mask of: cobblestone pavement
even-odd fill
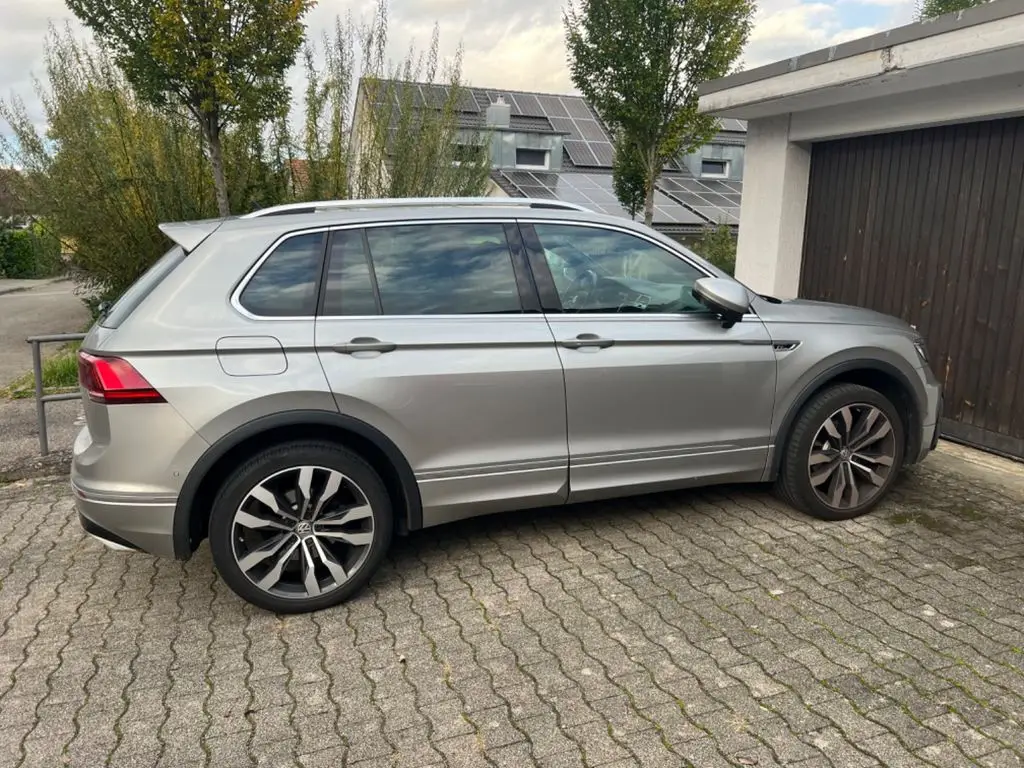
[[[1005,766],[1024,765],[1024,499],[926,465],[907,473],[890,503],[859,521],[829,525],[797,515],[760,490],[721,489],[505,516],[425,532],[396,542],[391,559],[364,595],[343,607],[311,616],[280,618],[244,606],[215,577],[206,547],[187,565],[106,551],[80,534],[65,483],[39,482],[0,490],[0,766],[305,766],[697,766]]]

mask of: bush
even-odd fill
[[[702,257],[730,275],[734,275],[736,254],[736,238],[727,224],[721,224],[716,227],[712,226],[707,227],[693,249]]]
[[[15,279],[30,279],[51,276],[61,271],[60,245],[58,240],[38,225],[34,225],[29,229],[12,229],[0,231],[0,277]]]

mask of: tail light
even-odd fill
[[[163,403],[164,399],[131,364],[121,358],[111,357],[99,357],[80,351],[78,360],[79,382],[94,402],[107,404],[146,403]]]

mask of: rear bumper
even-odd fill
[[[72,481],[72,489],[81,524],[85,531],[109,547],[124,550],[135,549],[162,557],[174,557],[173,526],[175,503],[171,501],[121,497],[116,498],[106,497],[85,491]]]

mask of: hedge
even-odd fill
[[[0,231],[0,277],[16,279],[28,279],[46,277],[61,273],[63,267],[58,240],[37,226],[27,229],[9,229]]]

